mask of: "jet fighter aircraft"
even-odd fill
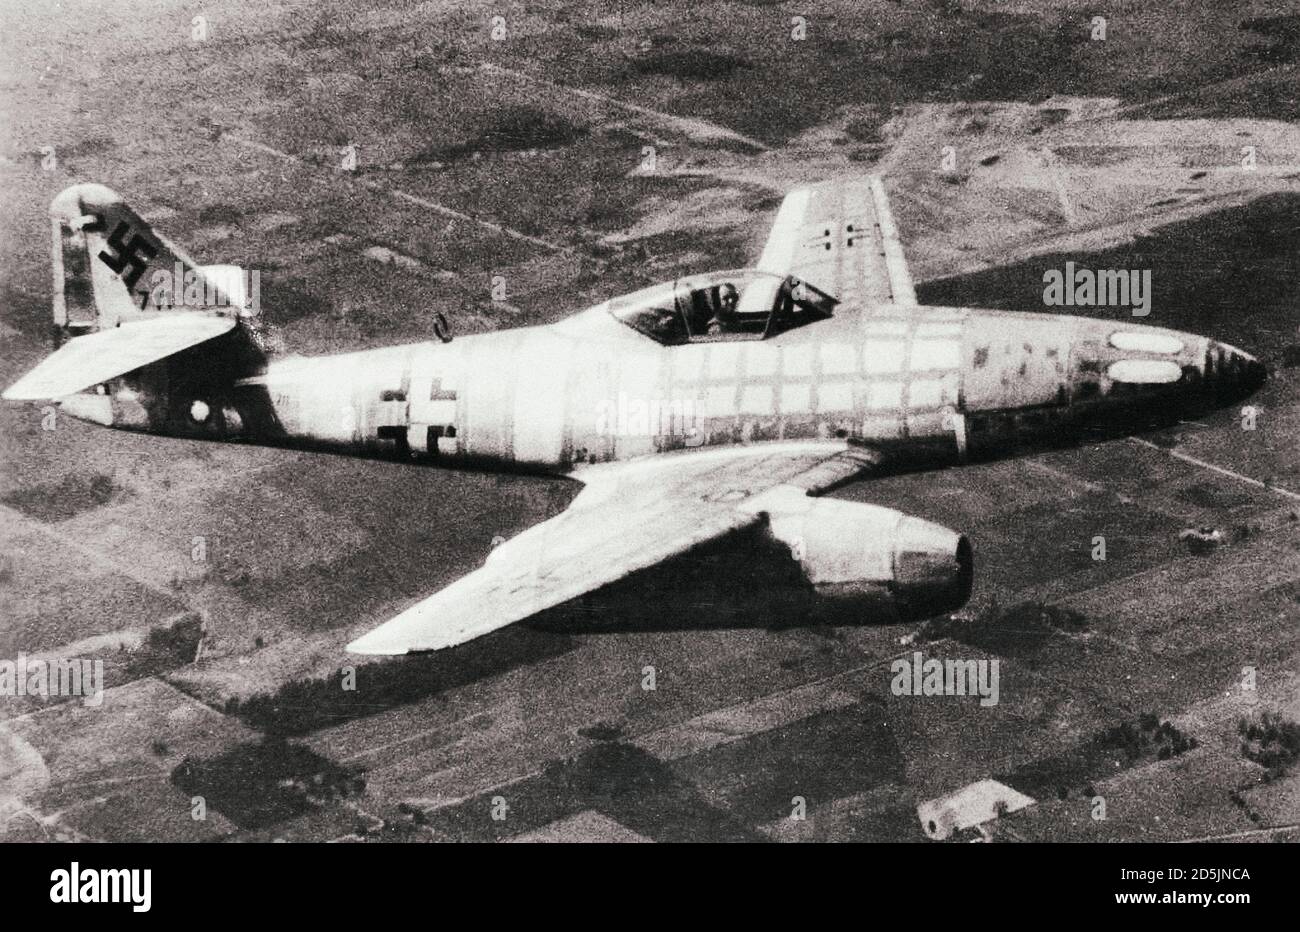
[[[815,596],[862,607],[864,621],[919,617],[955,610],[968,600],[973,580],[972,546],[962,534],[886,507],[824,497],[841,484],[890,472],[931,469],[1124,435],[1244,398],[1265,381],[1263,366],[1244,351],[1205,337],[1127,321],[919,305],[881,177],[840,178],[798,188],[786,195],[755,267],[683,277],[588,308],[554,324],[449,338],[340,355],[289,358],[269,350],[236,266],[200,266],[103,185],[83,184],[66,189],[51,203],[56,351],[3,394],[5,399],[55,401],[68,414],[109,427],[201,439],[332,450],[437,465],[559,473],[585,483],[567,510],[494,548],[484,565],[349,644],[354,653],[393,654],[450,648],[744,528],[787,548]]]

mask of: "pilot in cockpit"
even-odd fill
[[[712,318],[708,321],[707,330],[708,335],[719,335],[734,332],[737,324],[736,313],[738,302],[738,291],[732,283],[728,282],[719,286],[717,310]]]

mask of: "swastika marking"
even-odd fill
[[[130,226],[124,221],[120,221],[108,238],[108,244],[115,252],[100,251],[99,257],[113,272],[121,274],[124,282],[129,290],[133,290],[136,283],[147,268],[148,260],[156,256],[156,250],[148,241],[138,234],[132,233]]]

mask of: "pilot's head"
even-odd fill
[[[725,283],[719,287],[719,299],[722,308],[727,311],[735,311],[738,301],[738,292],[734,285],[730,283]]]

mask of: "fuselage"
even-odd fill
[[[837,308],[833,317],[764,339],[722,338],[666,347],[625,325],[600,304],[558,323],[330,356],[272,359],[244,378],[228,379],[229,365],[197,352],[107,386],[105,393],[65,400],[68,412],[111,426],[210,439],[320,448],[439,464],[566,472],[584,464],[623,460],[671,450],[788,440],[851,441],[871,446],[901,468],[939,466],[1120,433],[1242,397],[1263,382],[1263,366],[1242,351],[1197,335],[1128,323],[1055,315],[940,307]]]

